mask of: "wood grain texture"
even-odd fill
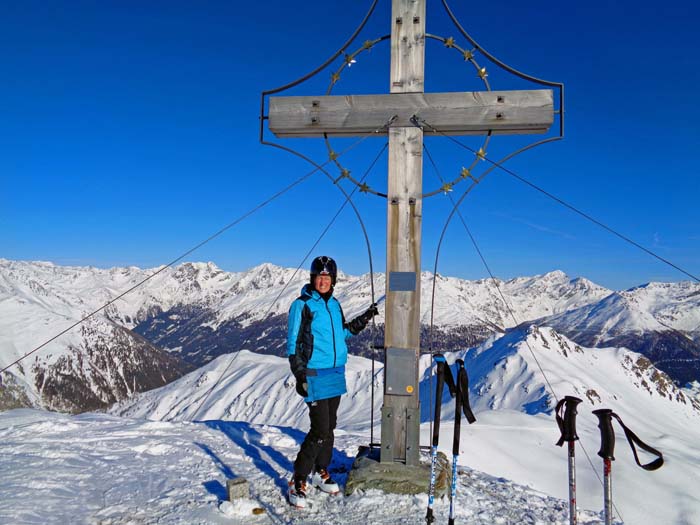
[[[396,117],[391,127],[413,127],[411,119],[414,115],[424,120],[430,126],[424,126],[424,134],[436,134],[431,127],[450,135],[484,134],[490,130],[495,134],[522,134],[545,133],[552,125],[554,117],[553,90],[525,90],[520,91],[463,92],[447,93],[403,93],[379,95],[332,96],[316,97],[303,96],[289,97],[274,97],[270,98],[269,123],[270,130],[279,137],[321,137],[325,133],[331,136],[357,136],[381,130],[380,134],[387,134],[382,129],[391,118]]]
[[[389,140],[387,222],[387,276],[393,271],[416,272],[416,288],[412,291],[386,291],[385,347],[401,348],[412,357],[410,361],[416,387],[410,396],[384,394],[384,409],[393,409],[393,417],[382,423],[382,462],[402,462],[413,466],[418,465],[419,418],[408,418],[408,414],[419,412],[418,371],[418,360],[420,352],[420,274],[421,262],[423,131],[409,122],[410,113],[401,124],[388,130]],[[422,101],[424,81],[425,0],[392,0],[391,88],[390,100],[401,100],[410,105],[411,101],[404,97],[409,93],[416,94]],[[383,451],[388,443],[391,450]],[[385,430],[384,423],[390,426]]]
[[[390,75],[391,80],[390,93],[424,92],[425,33],[426,0],[392,0],[391,64]]]

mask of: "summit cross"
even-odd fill
[[[420,317],[423,135],[434,133],[449,135],[523,134],[545,133],[554,121],[553,95],[551,90],[424,93],[424,85],[426,0],[392,0],[390,94],[370,95],[270,97],[269,128],[277,137],[324,137],[366,135],[383,128],[389,139],[387,210],[386,282],[384,391],[381,432],[381,462],[397,462],[412,465],[419,465],[420,404],[419,397]],[[423,130],[415,123],[423,120],[430,128]]]

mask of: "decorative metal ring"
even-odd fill
[[[467,167],[462,167],[459,176],[435,190],[422,194],[422,199],[441,193],[447,193],[457,184],[464,179],[473,178],[472,171],[480,160],[484,160],[492,134],[489,130],[480,149],[476,152],[473,162]],[[425,38],[442,42],[445,47],[457,50],[464,60],[472,64],[476,71],[478,77],[483,81],[487,91],[492,91],[488,81],[486,68],[479,65],[474,56],[475,48],[468,50],[462,48],[456,44],[453,37],[443,37],[426,33]],[[333,89],[339,80],[344,69],[354,63],[356,57],[362,53],[371,49],[378,43],[390,39],[391,35],[385,35],[374,40],[366,40],[362,46],[352,53],[346,54],[341,66],[331,74],[330,83],[326,92],[326,96],[331,95]],[[375,190],[365,183],[361,183],[351,176],[351,172],[340,163],[328,137],[327,133],[324,133],[324,139],[328,152],[329,158],[337,167],[341,175],[336,179],[336,183],[345,178],[358,187],[361,193],[368,193],[386,198],[387,194]]]

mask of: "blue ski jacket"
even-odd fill
[[[345,340],[353,335],[346,322],[339,302],[332,295],[327,301],[308,284],[303,287],[300,297],[295,300],[290,307],[288,321],[287,353],[292,371],[296,378],[306,377],[308,395],[304,401],[309,402],[333,397],[347,393],[345,379],[345,367],[348,352]]]

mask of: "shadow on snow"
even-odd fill
[[[293,470],[293,461],[272,446],[263,443],[264,435],[251,424],[244,422],[230,422],[215,420],[202,422],[208,427],[221,432],[225,435],[235,444],[241,448],[257,469],[274,480],[277,486],[284,495],[288,488],[287,480],[291,477]],[[332,463],[329,470],[336,472],[340,481],[341,475],[348,472],[354,459],[334,447]],[[200,443],[195,443],[206,453],[210,456],[223,475],[228,479],[236,477],[235,471],[225,464],[219,456],[207,446]],[[206,489],[221,500],[227,499],[226,488],[219,482],[214,480],[203,483]],[[300,446],[305,436],[305,432],[289,427],[276,427],[284,434],[290,437]]]

